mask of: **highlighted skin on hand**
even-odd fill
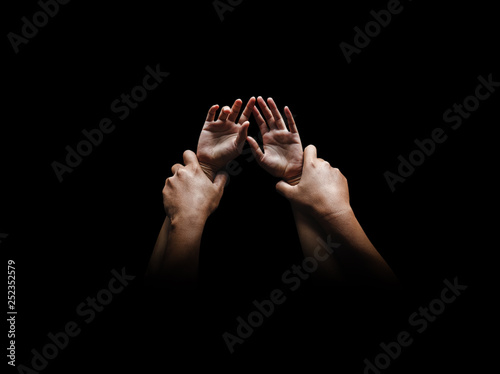
[[[317,151],[315,146],[309,145],[304,152],[304,161],[302,175],[299,185],[291,186],[281,180],[276,187],[278,192],[282,194],[294,204],[300,207],[318,219],[322,220],[339,216],[347,212],[351,211],[349,200],[348,184],[346,179],[338,169],[332,168],[328,162],[322,159],[317,157]]]
[[[204,125],[199,138],[197,153],[198,160],[203,170],[208,177],[213,180],[217,172],[225,167],[227,163],[237,157],[242,151],[247,136],[247,132],[249,125],[248,119],[249,119],[255,104],[255,98],[252,96],[237,123],[236,121],[242,107],[242,101],[238,98],[234,103],[231,109],[227,106],[222,108],[216,121],[215,119],[217,110],[220,109],[218,105],[212,106],[209,111]]]
[[[263,116],[255,106],[253,109],[253,114],[260,129],[263,140],[263,147],[264,151],[261,150],[256,140],[251,137],[246,137],[249,143],[253,153],[261,167],[272,175],[280,178],[292,185],[299,183],[302,172],[303,156],[303,151],[301,142],[294,119],[291,112],[287,106],[284,110],[289,128],[287,129],[285,122],[272,98],[267,99],[268,106],[262,97],[258,97],[257,101],[262,111]]]
[[[173,176],[167,179],[163,190],[163,202],[166,213],[173,223],[179,217],[195,220],[205,219],[216,210],[222,197],[225,185],[227,181],[227,174],[224,172],[220,172],[215,176],[214,183],[207,179],[201,168],[196,155],[192,151],[186,150],[183,155],[185,166],[176,163],[172,168]]]

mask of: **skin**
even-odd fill
[[[297,185],[293,186],[283,181],[277,182],[277,191],[287,198],[296,209],[312,218],[322,229],[327,235],[331,235],[341,246],[335,250],[335,255],[344,270],[348,270],[349,276],[355,276],[350,279],[359,282],[365,281],[384,286],[398,286],[398,281],[391,269],[369,240],[355,216],[349,202],[349,194],[347,180],[337,168],[333,168],[327,161],[317,157],[317,149],[311,145],[305,149],[302,176],[300,181]]]
[[[147,273],[147,277],[153,284],[175,288],[193,288],[196,282],[198,272],[199,252],[201,238],[205,224],[208,218],[217,208],[221,199],[227,179],[227,175],[224,171],[216,174],[213,182],[209,180],[203,171],[194,152],[187,150],[183,156],[185,165],[175,164],[172,168],[173,176],[167,179],[163,190],[163,200],[166,216],[151,257]]]
[[[315,275],[323,280],[339,282],[353,276],[356,281],[363,280],[378,284],[396,286],[398,281],[387,264],[366,236],[350,207],[347,181],[340,171],[318,157],[315,146],[310,146],[303,151],[296,124],[288,107],[284,109],[288,128],[275,103],[270,97],[267,101],[260,97],[250,99],[238,122],[236,121],[242,106],[241,100],[236,100],[232,108],[223,107],[216,121],[217,104],[210,108],[200,136],[196,155],[189,150],[184,153],[184,165],[177,164],[172,167],[173,176],[167,179],[163,190],[164,206],[167,215],[154,248],[147,274],[149,279],[158,284],[177,288],[192,287],[196,283],[201,236],[207,219],[218,206],[228,177],[226,173],[220,171],[229,162],[240,154],[246,138],[258,163],[272,175],[282,179],[276,186],[277,190],[290,201],[295,219],[304,255],[308,257],[317,255],[318,239],[324,240],[330,236],[342,245],[329,256],[323,256]],[[255,117],[263,138],[263,151],[252,137],[246,137],[251,113]],[[255,106],[256,101],[263,114]]]
[[[198,141],[197,156],[203,170],[209,179],[213,180],[217,172],[222,169],[232,160],[242,153],[243,148],[247,135],[249,124],[249,120],[256,101],[253,96],[248,102],[241,116],[237,122],[237,119],[242,107],[242,101],[238,98],[231,108],[227,106],[222,108],[217,119],[215,119],[219,106],[215,105],[211,107],[208,113]]]
[[[237,122],[243,103],[238,98],[231,107],[223,107],[216,120],[216,114],[219,106],[215,105],[210,108],[200,135],[196,155],[189,150],[184,153],[184,166],[178,163],[172,167],[173,176],[167,179],[163,191],[164,207],[167,215],[162,226],[151,257],[146,275],[151,284],[181,289],[194,287],[197,279],[199,259],[199,251],[202,233],[207,219],[218,206],[228,177],[226,172],[220,172],[227,164],[241,153],[246,139],[249,121],[256,99],[251,97]]]
[[[289,185],[296,185],[300,182],[303,166],[303,148],[296,124],[289,108],[284,108],[288,128],[272,97],[267,99],[267,104],[262,97],[258,97],[257,102],[263,114],[254,106],[253,114],[260,129],[263,141],[263,152],[257,143],[252,137],[246,137],[257,161],[261,167],[275,177],[282,178],[283,182]],[[305,257],[313,256],[318,244],[318,238],[326,240],[327,235],[321,227],[311,215],[300,209],[298,205],[292,203],[292,208],[303,253]],[[314,275],[324,281],[340,281],[342,277],[342,271],[335,257],[330,255],[327,260],[319,262],[319,266]]]
[[[287,106],[284,110],[289,126],[289,131],[287,128],[285,122],[272,98],[267,99],[268,107],[262,97],[258,97],[257,102],[262,111],[262,115],[256,107],[253,108],[253,114],[259,127],[262,136],[264,152],[261,150],[257,142],[251,137],[247,137],[250,146],[260,166],[272,175],[284,179],[287,183],[300,177],[302,171],[303,155],[303,149],[296,125],[291,112]]]

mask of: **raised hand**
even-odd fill
[[[247,132],[249,124],[248,120],[254,107],[256,99],[253,96],[248,102],[238,122],[236,122],[242,106],[242,101],[238,98],[230,109],[228,106],[223,107],[216,121],[215,118],[219,106],[215,105],[210,108],[198,141],[197,155],[200,165],[207,176],[212,180],[217,172],[225,167],[227,163],[237,157],[242,151],[247,136]]]
[[[267,102],[269,107],[261,96],[257,100],[258,104],[262,111],[263,117],[255,106],[253,109],[253,114],[260,129],[263,141],[263,147],[264,151],[261,150],[256,140],[249,136],[247,138],[253,153],[256,158],[258,163],[262,167],[272,175],[281,178],[289,184],[294,185],[298,183],[302,174],[303,156],[303,151],[301,142],[294,119],[291,112],[287,106],[284,110],[289,128],[287,129],[285,122],[272,98],[268,98]]]

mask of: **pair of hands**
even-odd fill
[[[340,215],[350,210],[347,182],[339,170],[331,167],[329,163],[317,157],[316,148],[312,145],[303,150],[295,122],[289,108],[285,107],[284,111],[289,128],[271,97],[266,101],[260,96],[257,100],[251,97],[237,122],[242,106],[242,101],[237,99],[231,108],[223,106],[216,120],[218,105],[212,106],[209,111],[199,139],[197,154],[189,150],[184,153],[184,166],[178,163],[172,167],[173,176],[167,179],[163,192],[165,211],[172,221],[179,217],[186,218],[191,222],[203,224],[206,219],[218,207],[228,176],[222,170],[229,162],[241,154],[245,141],[248,141],[257,162],[272,175],[282,179],[277,185],[277,190],[299,208],[321,220]],[[263,152],[256,140],[247,135],[249,118],[253,114],[263,138]],[[257,102],[262,114],[255,105]]]
[[[290,130],[287,129],[285,122],[273,99],[269,98],[266,103],[261,96],[256,100],[253,96],[247,104],[239,120],[237,118],[242,107],[241,99],[236,100],[232,107],[223,107],[217,119],[215,117],[219,106],[215,105],[210,108],[199,139],[197,154],[200,163],[209,178],[213,179],[216,173],[227,165],[226,164],[241,154],[245,141],[248,140],[254,155],[261,166],[267,171],[274,176],[290,181],[300,178],[302,167],[303,150],[299,135],[292,115],[287,106],[285,112]],[[251,137],[247,136],[248,128],[250,124],[248,120],[252,114],[257,122],[263,139],[264,153],[260,148],[257,142]],[[255,105],[257,102],[263,114],[262,116]]]

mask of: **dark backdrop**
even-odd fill
[[[46,334],[62,331],[68,321],[77,321],[82,331],[41,372],[134,372],[206,369],[241,371],[269,367],[278,372],[298,368],[314,371],[321,367],[333,372],[358,373],[382,351],[379,344],[394,341],[402,330],[410,331],[414,341],[382,373],[451,372],[459,368],[480,369],[493,354],[490,345],[493,286],[495,242],[490,241],[496,221],[492,191],[496,183],[494,124],[498,124],[498,93],[493,94],[455,131],[442,119],[445,111],[474,93],[480,75],[498,80],[498,22],[491,5],[450,2],[402,1],[403,10],[348,64],[338,44],[353,43],[355,25],[363,28],[372,18],[369,11],[387,9],[387,1],[334,3],[245,0],[219,18],[212,2],[69,2],[16,53],[6,36],[4,42],[3,120],[0,138],[1,168],[0,223],[1,251],[16,262],[16,364],[29,365],[33,349],[41,350],[49,341]],[[220,206],[207,223],[201,249],[201,287],[195,294],[145,290],[141,280],[164,216],[160,192],[173,164],[181,161],[183,150],[194,149],[207,111],[212,104],[227,105],[259,95],[274,98],[281,109],[286,104],[293,110],[304,146],[315,143],[320,156],[339,168],[349,180],[352,205],[365,231],[403,283],[402,290],[391,292],[367,288],[322,288],[307,280],[293,293],[281,281],[282,273],[302,259],[290,206],[274,189],[276,182],[245,155],[238,158],[239,172],[232,176]],[[253,309],[252,301],[266,299],[274,288],[284,289],[287,300],[230,355],[221,335],[226,331],[235,334],[238,316],[246,318]],[[64,162],[67,146],[75,147],[83,139],[82,130],[96,129],[103,118],[111,118],[116,128],[60,183],[50,165],[55,161]],[[383,172],[397,172],[399,154],[407,157],[416,147],[413,140],[426,138],[440,126],[449,137],[392,193]],[[440,296],[444,280],[456,279],[469,288],[420,334],[407,322],[410,315]],[[147,66],[158,66],[170,75],[122,121],[110,110],[110,103],[142,82]],[[89,325],[75,311],[78,305],[107,286],[112,269],[137,276]],[[3,34],[21,33],[23,15],[30,19],[41,8],[34,0],[9,5],[3,13]]]

